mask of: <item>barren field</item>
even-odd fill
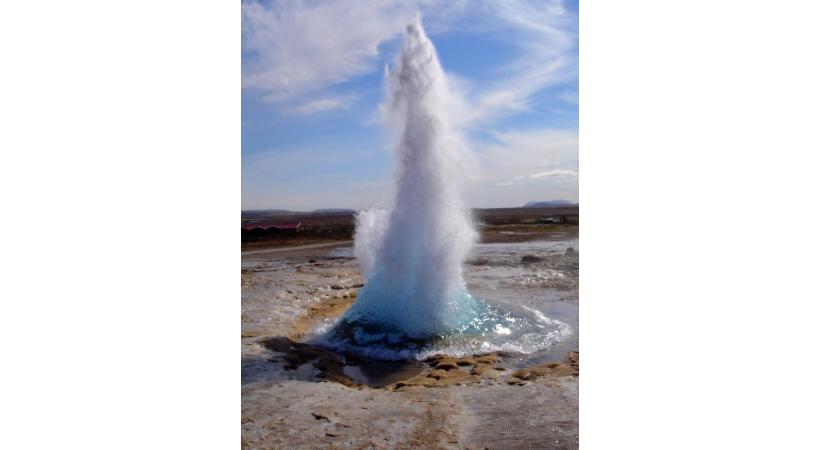
[[[455,449],[578,448],[578,253],[577,224],[516,223],[487,225],[483,232],[484,244],[478,244],[464,268],[470,293],[493,302],[523,305],[568,325],[571,333],[545,350],[526,355],[502,351],[452,357],[438,354],[421,361],[385,362],[364,359],[352,354],[338,354],[314,344],[315,337],[323,332],[353,303],[363,282],[348,241],[297,248],[258,246],[242,253],[242,447],[248,449],[343,448],[450,448]]]
[[[242,249],[244,250],[348,241],[353,239],[355,218],[353,212],[323,213],[271,213],[251,211],[242,213]],[[473,211],[473,218],[477,228],[481,234],[481,242],[521,242],[535,240],[577,237],[578,229],[578,206],[569,207],[477,209]],[[279,230],[274,228],[283,224],[300,224],[299,230]]]

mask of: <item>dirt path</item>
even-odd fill
[[[354,243],[351,239],[345,241],[341,241],[311,244],[295,246],[281,247],[265,249],[242,251],[242,256],[269,253],[275,253],[291,251],[337,246],[341,246]]]

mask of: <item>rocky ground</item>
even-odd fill
[[[363,281],[348,251],[324,247],[289,252],[255,253],[242,256],[242,449],[357,448],[474,448],[478,449],[537,448],[578,448],[578,363],[577,338],[560,348],[561,358],[552,353],[537,360],[500,352],[457,358],[439,355],[417,362],[393,363],[364,360],[354,355],[341,355],[310,344],[305,335],[342,314],[354,300]],[[488,266],[503,264],[521,266],[526,269],[514,268],[500,283],[516,283],[533,292],[549,291],[564,310],[575,308],[573,328],[577,328],[577,250],[537,255],[475,256],[468,266],[468,282],[481,283],[475,290],[487,289],[494,279],[484,277]],[[540,267],[538,271],[526,270],[533,265]]]

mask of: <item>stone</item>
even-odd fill
[[[499,376],[499,371],[490,365],[486,364],[475,366],[470,373],[481,377],[496,378]]]
[[[434,368],[439,369],[447,371],[455,369],[459,368],[458,367],[458,365],[456,361],[452,360],[443,360],[445,361],[440,361],[436,363],[435,362]]]
[[[492,353],[484,355],[483,355],[479,357],[475,358],[475,362],[481,364],[493,364],[497,362],[498,358],[496,354]]]

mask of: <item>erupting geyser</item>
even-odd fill
[[[345,316],[344,321],[371,329],[378,329],[416,339],[424,339],[447,333],[465,326],[477,315],[479,305],[466,291],[462,273],[462,265],[475,239],[476,233],[462,200],[463,156],[466,148],[450,117],[455,102],[433,46],[418,20],[408,26],[403,45],[394,68],[388,75],[388,87],[385,105],[387,119],[397,133],[396,153],[398,164],[395,199],[390,211],[365,211],[358,219],[355,249],[367,281],[357,301]]]
[[[565,324],[551,320],[538,313],[530,317],[509,314],[471,296],[467,291],[463,274],[463,264],[477,236],[462,198],[467,150],[453,116],[459,102],[449,87],[433,46],[417,18],[407,29],[402,47],[394,67],[387,75],[387,94],[384,105],[385,117],[396,135],[396,192],[390,209],[363,211],[358,214],[354,250],[366,280],[356,301],[333,329],[321,339],[330,347],[355,351],[383,359],[419,358],[428,353],[469,353],[497,350],[529,352],[544,348],[570,332]]]

